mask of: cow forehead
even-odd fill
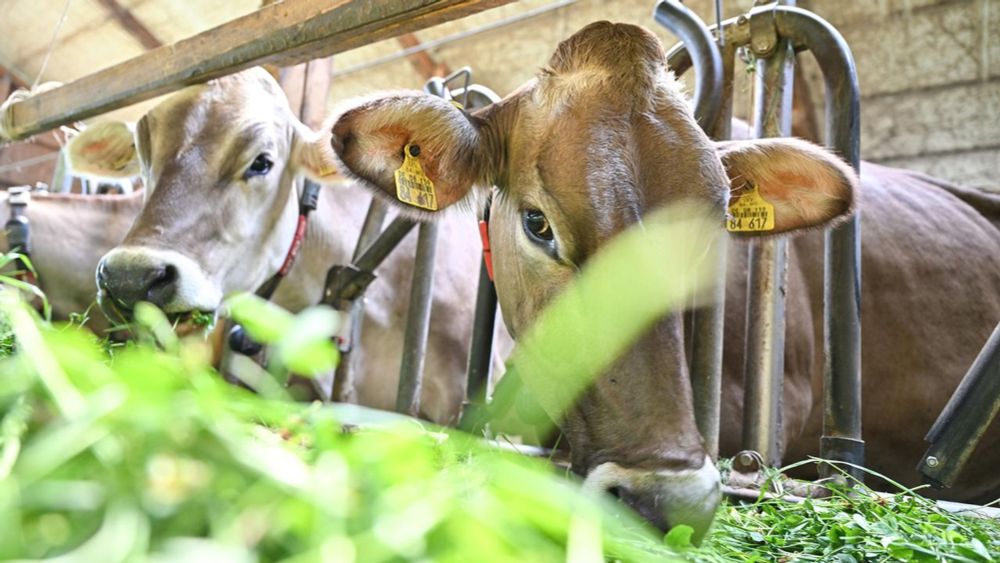
[[[162,156],[167,158],[181,151],[212,152],[225,150],[232,142],[242,136],[248,141],[256,137],[262,142],[274,142],[285,136],[292,123],[292,115],[286,98],[272,78],[259,68],[214,80],[206,83],[189,87],[175,94],[152,109],[144,118],[154,138],[152,142],[164,148]]]
[[[558,211],[573,227],[581,252],[593,251],[604,240],[639,220],[648,204],[669,201],[672,196],[687,198],[698,194],[691,189],[705,183],[698,169],[686,169],[683,164],[702,160],[695,154],[706,149],[705,143],[690,143],[691,136],[702,136],[675,82],[665,72],[662,81],[650,88],[631,92],[617,88],[612,76],[599,69],[577,69],[570,78],[558,75],[543,77],[531,93],[523,97],[508,145],[510,182],[508,189],[528,207],[534,202],[533,192],[541,190],[546,198],[558,205]]]

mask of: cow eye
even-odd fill
[[[246,171],[244,176],[247,178],[266,175],[271,170],[273,163],[267,154],[262,153],[256,157],[250,166]]]
[[[554,241],[554,233],[548,220],[541,211],[534,209],[528,209],[522,212],[522,218],[524,229],[527,234],[534,242],[547,246],[551,246]]]

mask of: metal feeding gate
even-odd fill
[[[813,13],[792,7],[773,4],[753,8],[749,13],[727,20],[712,28],[720,42],[689,51],[682,43],[668,53],[669,66],[679,75],[695,64],[696,69],[722,67],[721,83],[698,85],[719,92],[719,110],[706,108],[716,120],[701,123],[715,140],[724,140],[731,136],[734,67],[738,48],[748,48],[758,62],[755,74],[754,137],[789,136],[794,53],[809,49],[814,55],[825,79],[827,124],[824,144],[845,159],[857,173],[859,169],[859,92],[853,59],[844,38],[831,26]],[[864,445],[861,436],[860,311],[860,250],[859,221],[856,215],[841,226],[826,230],[824,269],[824,417],[821,457],[862,466]],[[751,242],[749,258],[743,447],[758,452],[768,465],[779,465],[780,414],[784,363],[784,290],[787,274],[787,243],[780,238]],[[716,288],[716,305],[700,308],[694,316],[692,375],[694,388],[699,390],[696,400],[699,425],[705,429],[706,439],[717,447],[721,366],[723,288]],[[677,2],[664,0],[656,8],[656,20],[665,25],[676,12],[686,9]],[[860,470],[848,468],[855,478],[864,478]],[[726,263],[724,254],[719,257],[720,265]]]
[[[387,211],[384,203],[373,198],[360,233],[352,264],[332,267],[328,274],[322,302],[348,314],[347,331],[340,338],[341,361],[334,379],[332,399],[339,402],[352,402],[354,398],[354,376],[351,356],[352,344],[359,341],[364,309],[363,292],[375,278],[374,270],[414,227],[416,222],[400,215],[380,234]],[[431,309],[434,265],[438,227],[435,221],[420,223],[413,273],[396,402],[396,411],[411,416],[419,415],[423,371]],[[497,102],[500,98],[494,92],[480,85],[471,84],[471,70],[466,66],[445,78],[433,78],[426,83],[425,91],[472,110]],[[489,351],[492,341],[496,304],[495,292],[488,277],[481,279],[470,369],[477,381],[489,368]],[[462,87],[452,89],[448,85],[464,78]],[[480,307],[489,315],[491,320],[479,319]],[[477,351],[486,347],[485,364],[479,365],[483,360]]]
[[[717,141],[731,138],[734,67],[738,49],[748,49],[756,60],[753,115],[754,137],[790,136],[794,56],[805,49],[814,53],[825,83],[826,128],[824,143],[859,172],[859,88],[852,55],[844,39],[831,25],[811,12],[786,5],[789,1],[755,7],[748,13],[708,28],[677,0],[663,0],[657,4],[653,18],[683,40],[668,53],[668,66],[679,76],[693,65],[697,73],[695,111],[699,124]],[[863,482],[864,446],[861,433],[860,296],[860,220],[856,213],[848,222],[825,232],[824,273],[824,415],[820,457],[849,464],[841,469]],[[742,444],[752,467],[758,459],[771,466],[780,466],[780,419],[784,363],[784,298],[787,279],[787,244],[782,238],[751,242],[749,252],[744,411]],[[952,485],[984,433],[1000,411],[1000,323],[995,330],[925,439],[931,444],[917,467],[927,481],[938,488]],[[688,353],[698,426],[712,455],[717,455],[720,407],[724,289],[720,279],[713,292],[713,304],[694,307]],[[723,249],[717,256],[721,272],[725,272],[726,257]],[[824,464],[821,469],[828,477],[834,469]]]

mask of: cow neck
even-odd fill
[[[295,233],[282,265],[277,272],[260,287],[256,293],[259,297],[269,300],[277,289],[283,279],[288,275],[300,252],[306,234],[310,213],[316,209],[320,190],[320,185],[308,179],[305,179],[302,192],[298,200],[298,215]]]

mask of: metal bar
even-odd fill
[[[706,451],[714,460],[718,458],[721,408],[721,398],[727,259],[727,237],[722,237],[709,253],[705,260],[715,260],[714,286],[711,291],[709,304],[695,303],[691,313],[691,335],[690,362],[692,390],[697,425],[705,443]],[[731,136],[732,106],[736,48],[729,43],[722,47],[723,81],[719,89],[721,93],[721,105],[718,118],[709,134],[715,140],[725,140]]]
[[[836,228],[827,230],[824,266],[824,418],[821,457],[863,465],[864,444],[861,432],[860,235],[859,216],[855,216]],[[843,37],[826,21],[807,11],[789,7],[775,8],[777,32],[798,46],[805,46],[812,52],[823,74],[826,90],[826,127],[825,144],[839,154],[857,173],[860,161],[859,119],[859,89],[856,71],[851,51]],[[851,473],[860,480],[865,476],[856,470]]]
[[[917,468],[931,484],[938,488],[952,486],[987,429],[1000,412],[1000,325],[999,323],[927,435],[926,440],[931,444],[920,461]]]
[[[477,411],[485,408],[490,381],[490,372],[497,311],[497,295],[494,283],[489,276],[484,258],[481,263],[479,278],[472,336],[471,338],[467,376],[467,399],[463,407],[459,428],[469,432],[478,432],[482,428],[477,428],[485,418]],[[485,215],[487,218],[490,212],[487,208]]]
[[[379,266],[386,257],[413,228],[416,224],[413,220],[397,216],[383,232],[379,234],[378,238],[367,247],[354,263],[357,268],[364,271],[372,271]]]
[[[423,372],[433,293],[433,276],[438,227],[434,221],[420,224],[414,268],[399,379],[395,411],[412,416],[418,416],[420,412],[420,399]]]
[[[749,246],[746,325],[746,346],[744,379],[743,448],[757,451],[768,465],[775,467],[781,466],[781,416],[784,370],[785,296],[787,281],[787,240],[782,238],[754,240]],[[751,16],[751,47],[759,57],[756,64],[753,120],[756,138],[789,136],[791,128],[792,93],[794,70],[794,50],[788,41],[777,38],[773,11],[764,11]]]
[[[863,465],[864,444],[861,437],[860,292],[860,219],[856,216],[838,227],[827,231],[824,266],[824,424],[821,452],[822,457]],[[825,144],[839,154],[858,172],[859,168],[859,93],[856,70],[850,50],[843,38],[832,26],[814,14],[794,7],[761,6],[751,10],[749,14],[725,20],[722,32],[726,46],[750,44],[750,20],[757,12],[774,11],[777,35],[788,40],[796,50],[808,48],[812,51],[822,71],[826,90],[827,127]],[[690,57],[683,50],[671,52],[667,62],[677,73],[691,66]],[[863,479],[863,472],[851,470],[857,479]]]
[[[690,53],[689,57],[693,56],[696,74],[695,101],[695,116],[703,130],[709,131],[718,119],[721,106],[721,91],[719,87],[723,80],[723,65],[720,53],[712,36],[701,19],[678,0],[661,0],[654,9],[653,18],[681,40],[680,47],[673,47],[671,54],[681,48]]]
[[[173,44],[164,46],[59,87],[11,104],[0,121],[0,139],[15,140],[155,97],[183,87],[265,63],[288,65],[337,53],[470,15],[512,1],[505,0],[285,0]]]
[[[357,367],[353,362],[352,348],[360,342],[364,316],[364,309],[365,303],[363,299],[353,299],[347,307],[348,323],[348,332],[346,341],[340,346],[341,358],[335,373],[331,400],[338,402],[357,402],[355,381]],[[370,247],[379,236],[387,211],[387,206],[380,200],[373,197],[362,226],[352,258],[352,262],[357,262],[365,249]]]

